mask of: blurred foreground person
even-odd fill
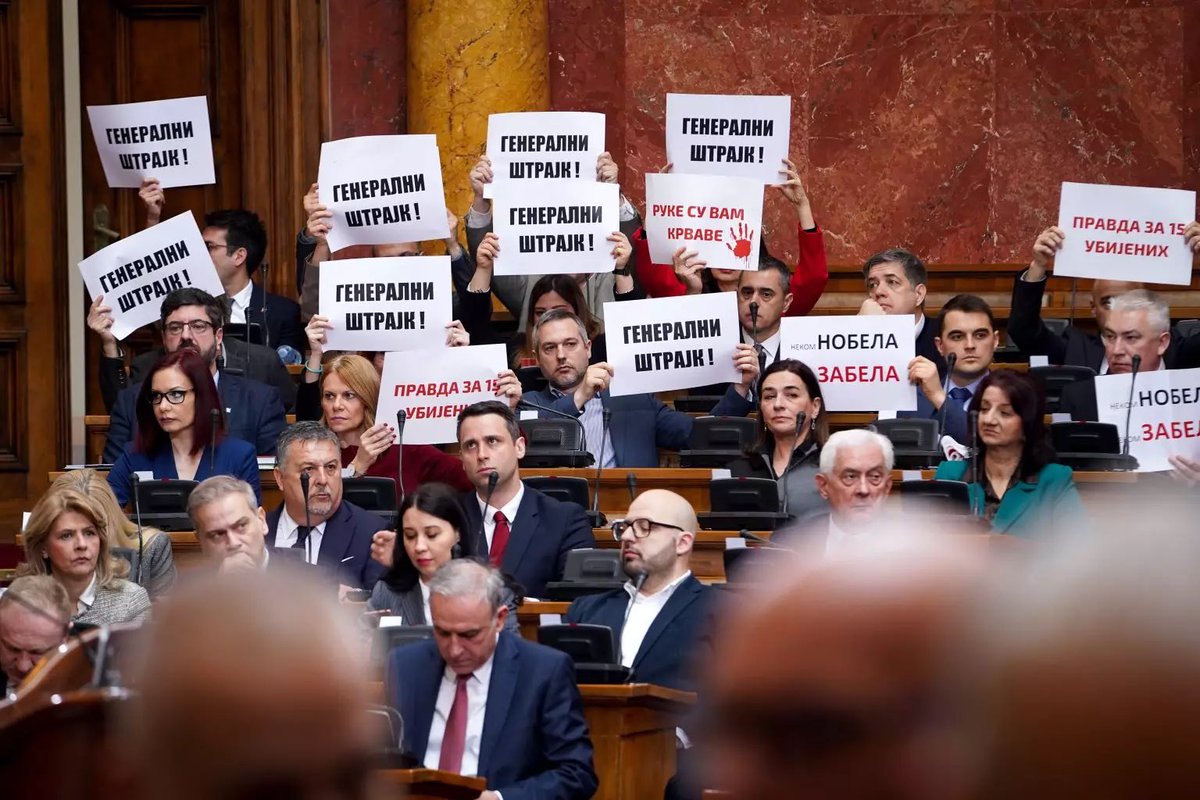
[[[175,592],[149,633],[141,678],[142,696],[134,716],[136,745],[124,751],[139,756],[144,797],[180,800],[224,798],[355,799],[372,797],[371,740],[365,692],[367,671],[350,621],[321,585],[292,574],[284,576],[269,572],[232,572],[218,582],[197,582]]]

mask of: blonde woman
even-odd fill
[[[129,571],[129,563],[113,555],[107,516],[101,504],[88,495],[71,488],[52,487],[34,507],[25,531],[25,562],[18,567],[18,575],[49,574],[59,581],[67,591],[72,611],[72,622],[96,625],[141,621],[148,617],[151,607],[149,596],[144,588],[125,578]]]
[[[154,528],[144,528],[140,548],[138,538],[138,526],[123,513],[110,486],[102,475],[91,469],[84,469],[65,473],[55,480],[50,489],[70,489],[92,498],[104,511],[111,544],[115,554],[130,562],[129,577],[145,588],[152,600],[158,600],[169,591],[177,576],[169,536]]]

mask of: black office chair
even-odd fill
[[[901,511],[906,514],[914,514],[922,516],[970,516],[972,511],[968,484],[960,481],[938,480],[910,480],[901,482],[895,487],[899,497]]]
[[[779,487],[776,481],[768,478],[746,478],[713,479],[709,484],[710,506],[711,511],[698,514],[701,529],[709,530],[736,530],[745,529],[753,531],[775,530],[788,520],[788,516],[780,511]]]
[[[1050,425],[1051,440],[1056,453],[1055,461],[1078,471],[1120,471],[1137,470],[1138,460],[1130,455],[1123,455],[1120,433],[1116,425],[1110,423],[1090,422],[1063,422]]]
[[[547,583],[545,592],[547,599],[561,601],[570,601],[582,596],[618,589],[629,579],[622,567],[620,550],[615,548],[609,549],[590,548],[573,550],[568,552],[562,580]]]
[[[590,483],[587,478],[579,477],[553,476],[533,476],[522,479],[525,485],[562,502],[574,503],[582,507],[588,515],[593,528],[603,527],[607,522],[605,515],[598,511],[592,513],[590,499]]]
[[[892,442],[895,456],[895,467],[902,469],[919,469],[935,466],[943,460],[943,453],[939,445],[939,433],[940,423],[938,419],[908,419],[877,420],[871,427],[878,433],[885,436]]]
[[[265,339],[263,328],[259,323],[228,323],[223,327],[224,333],[224,338],[236,339],[241,341],[260,345],[264,345]]]
[[[193,530],[194,526],[187,512],[187,504],[191,493],[199,483],[195,481],[181,480],[141,480],[136,485],[137,502],[134,507],[135,513],[133,519],[145,528],[153,527],[163,531],[184,531]],[[140,521],[135,515],[140,509]]]
[[[1067,329],[1071,326],[1070,320],[1061,318],[1043,318],[1043,322],[1052,334],[1060,337],[1065,336]],[[1007,349],[1011,348],[1019,350],[1013,341],[1010,334],[1006,329],[1004,340],[1004,348]],[[1008,361],[1009,359],[1004,359],[996,358],[995,361]]]
[[[343,499],[363,509],[378,515],[386,520],[390,526],[396,523],[398,497],[395,479],[373,476],[343,479]]]
[[[525,393],[544,391],[549,385],[539,366],[528,366],[516,368],[515,373],[524,394]]]
[[[591,624],[542,625],[538,630],[538,643],[556,649],[570,656],[575,666],[577,684],[621,684],[628,680],[631,671],[618,663],[616,651],[616,638],[612,629],[607,626]]]
[[[1185,319],[1178,322],[1175,327],[1182,338],[1188,338],[1195,335],[1200,334],[1200,319]]]
[[[591,466],[595,458],[583,446],[582,425],[567,419],[555,418],[521,420],[520,424],[526,441],[526,455],[520,461],[521,468],[575,468]]]
[[[688,389],[688,395],[676,396],[672,402],[675,410],[686,413],[692,413],[709,414],[714,407],[723,399],[723,395],[715,393],[719,387],[711,386]]]
[[[410,645],[433,638],[433,628],[429,625],[400,625],[402,626],[381,627],[376,629],[372,644],[372,661],[377,665],[385,665],[392,650],[396,648]]]
[[[688,449],[679,451],[680,465],[688,468],[723,467],[746,452],[753,445],[758,434],[758,422],[752,418],[707,416],[695,419]]]
[[[1095,377],[1095,373],[1092,369],[1082,366],[1046,366],[1030,368],[1029,375],[1042,389],[1046,398],[1047,413],[1055,413],[1059,411],[1062,392],[1065,386],[1075,382],[1089,380]]]

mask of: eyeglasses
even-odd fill
[[[625,530],[632,528],[635,538],[642,539],[648,537],[654,527],[670,529],[683,532],[685,528],[644,518],[638,519],[623,519],[612,521],[611,526],[614,539],[620,541]]]
[[[164,392],[152,391],[149,396],[149,402],[152,407],[158,407],[164,398],[172,405],[178,405],[182,403],[188,393],[195,390],[174,389]]]
[[[207,333],[213,329],[213,325],[209,321],[203,320],[193,320],[189,322],[171,322],[166,324],[165,331],[172,336],[179,336],[183,331],[187,326],[193,334],[203,334]]]

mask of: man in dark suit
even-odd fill
[[[163,302],[163,336],[166,350],[172,353],[180,349],[190,349],[201,355],[210,366],[225,412],[226,435],[254,444],[259,454],[269,455],[274,453],[276,438],[285,425],[284,411],[276,389],[259,382],[217,370],[217,353],[223,341],[223,312],[221,302],[201,290],[186,288],[171,293]],[[103,456],[105,462],[113,464],[136,434],[136,400],[141,384],[137,383],[119,392],[110,417],[110,425]]]
[[[935,343],[938,333],[934,324],[924,313],[924,305],[927,294],[927,270],[921,259],[903,248],[892,248],[872,255],[865,263],[863,269],[868,297],[862,304],[859,314],[912,315],[915,322],[916,354],[936,364],[941,375],[945,375],[945,363]]]
[[[486,401],[469,406],[460,413],[457,422],[457,436],[464,469],[477,490],[461,497],[468,528],[462,535],[477,537],[473,552],[488,554],[491,562],[523,587],[529,596],[536,597],[543,593],[547,583],[561,578],[569,550],[594,548],[595,540],[584,509],[576,504],[558,501],[524,485],[520,479],[518,463],[525,451],[525,442],[514,414],[505,404],[497,401]]]
[[[405,721],[403,748],[429,767],[486,778],[487,788],[480,800],[587,800],[599,786],[593,767],[593,751],[571,660],[565,654],[526,641],[502,629],[508,610],[501,598],[504,582],[496,570],[464,558],[445,563],[430,583],[430,606],[435,638],[396,649],[390,654],[386,682],[390,703]]]
[[[632,670],[632,681],[656,684],[687,691],[697,690],[691,666],[703,662],[697,651],[708,637],[711,624],[710,591],[691,574],[689,563],[698,524],[694,510],[683,497],[665,490],[646,490],[630,504],[625,519],[614,522],[614,534],[619,537],[623,569],[632,580],[621,589],[583,597],[572,602],[563,622],[609,626],[619,644],[620,663]],[[639,590],[634,582],[641,574],[646,576]]]
[[[371,559],[372,535],[386,527],[384,519],[343,500],[340,449],[336,434],[319,422],[303,421],[288,427],[279,437],[275,478],[284,496],[284,503],[267,516],[267,545],[277,548],[296,548],[304,551],[304,562],[317,566],[346,586],[370,589],[384,573],[384,566]],[[301,480],[301,473],[309,476],[307,498]]]
[[[535,324],[532,339],[542,373],[550,383],[546,391],[525,392],[524,399],[578,418],[585,429],[587,448],[604,467],[657,467],[659,463],[658,448],[678,450],[687,447],[695,420],[689,415],[669,408],[651,395],[645,394],[612,397],[607,390],[614,373],[612,366],[604,362],[589,365],[592,348],[583,322],[569,310],[558,309],[546,313]],[[728,387],[723,398],[711,411],[714,416],[745,416],[754,408],[748,397],[758,376],[759,361],[751,344],[739,344],[733,362],[742,374],[742,381]],[[606,428],[603,422],[604,410],[610,410],[614,424]]]
[[[220,573],[235,570],[263,571],[300,563],[300,550],[282,550],[267,546],[266,540],[269,532],[265,510],[257,504],[253,488],[246,482],[230,475],[217,475],[202,481],[189,495],[187,508],[202,555]]]

